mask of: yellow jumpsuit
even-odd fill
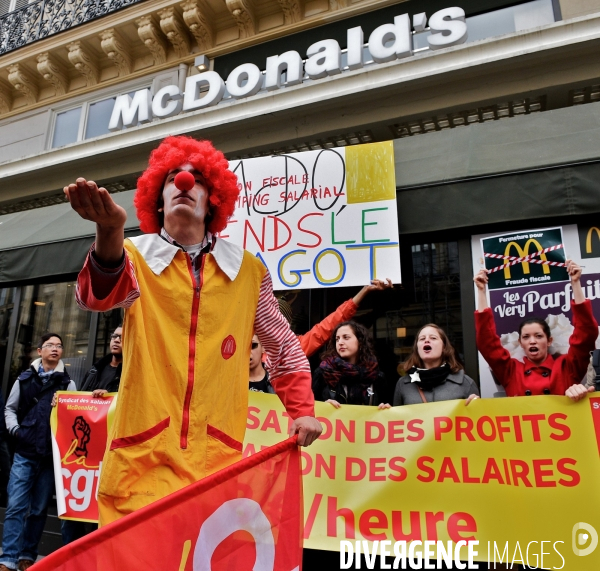
[[[123,329],[123,369],[115,418],[102,467],[98,497],[101,524],[106,524],[186,486],[240,459],[247,415],[249,354],[260,290],[266,270],[262,263],[248,252],[220,240],[210,254],[204,255],[200,275],[200,283],[196,283],[187,253],[154,235],[145,235],[125,242],[127,268],[109,295],[100,301],[95,295],[88,259],[78,279],[78,300],[83,307],[99,310],[120,305],[126,307]],[[307,387],[292,398],[306,401],[296,407],[294,417],[314,413],[308,368],[300,365],[297,378]]]

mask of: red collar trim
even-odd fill
[[[549,353],[545,360],[541,364],[537,365],[533,363],[526,357],[524,357],[524,365],[526,370],[537,368],[545,368],[549,370],[552,370],[554,363],[554,359]]]

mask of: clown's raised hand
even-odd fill
[[[64,192],[71,204],[71,207],[83,218],[91,221],[103,227],[119,227],[124,226],[127,217],[126,212],[123,208],[115,203],[109,193],[105,188],[98,188],[97,184],[93,181],[88,181],[83,178],[78,178],[75,183],[69,185],[64,188]]]
[[[123,250],[124,228],[127,216],[125,209],[116,204],[105,188],[98,188],[96,183],[79,177],[74,183],[64,187],[64,192],[74,210],[83,218],[96,223],[96,244],[95,251],[97,259],[107,265],[118,264],[123,257]]]

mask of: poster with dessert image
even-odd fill
[[[586,297],[591,300],[596,319],[600,319],[600,217],[596,226],[567,225],[560,227],[521,230],[509,233],[476,235],[472,237],[473,274],[485,268],[489,276],[488,301],[493,312],[497,331],[503,345],[515,359],[523,359],[524,353],[519,343],[518,330],[521,321],[530,317],[540,317],[548,321],[553,339],[550,354],[565,354],[568,350],[570,336],[573,330],[571,306],[572,293],[570,281],[565,268],[565,261],[570,258],[582,266],[581,283]],[[479,353],[479,367],[482,397],[500,397],[505,395],[503,388],[495,382],[487,363]],[[595,345],[600,349],[600,340]]]

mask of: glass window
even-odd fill
[[[58,333],[62,337],[64,346],[62,359],[71,378],[77,383],[82,379],[86,369],[91,312],[81,311],[75,301],[75,282],[52,284],[37,284],[23,287],[19,317],[17,327],[15,345],[11,358],[11,365],[9,383],[9,388],[20,372],[28,368],[37,357],[37,344],[41,335],[48,332]]]
[[[115,98],[110,98],[90,104],[88,113],[87,124],[85,134],[85,139],[96,137],[109,133],[108,127],[113,108],[114,106]]]
[[[467,42],[471,42],[550,24],[556,21],[551,0],[534,0],[533,2],[529,2],[469,17],[466,20],[468,27],[468,37]],[[413,36],[414,49],[428,48],[427,36],[431,33],[427,30]]]
[[[122,325],[124,313],[122,309],[117,308],[99,314],[99,319],[96,337],[94,360],[95,362],[109,353],[110,336],[118,326]]]
[[[14,305],[14,301],[16,293],[16,288],[4,288],[0,290],[0,376],[3,374],[6,358],[9,333],[9,325]]]
[[[11,0],[0,0],[0,16],[7,14],[10,11],[11,7]]]
[[[73,109],[57,114],[55,124],[53,139],[52,148],[58,148],[77,141],[81,116],[81,107]]]
[[[377,320],[377,338],[381,340],[385,339],[400,363],[410,355],[416,334],[421,327],[428,323],[435,323],[444,329],[459,354],[463,352],[463,339],[460,288],[458,242],[437,242],[411,245],[410,263],[407,255],[403,259],[403,287],[392,290],[388,297],[396,297],[396,303],[385,311],[385,315]],[[398,375],[405,373],[398,367]]]

